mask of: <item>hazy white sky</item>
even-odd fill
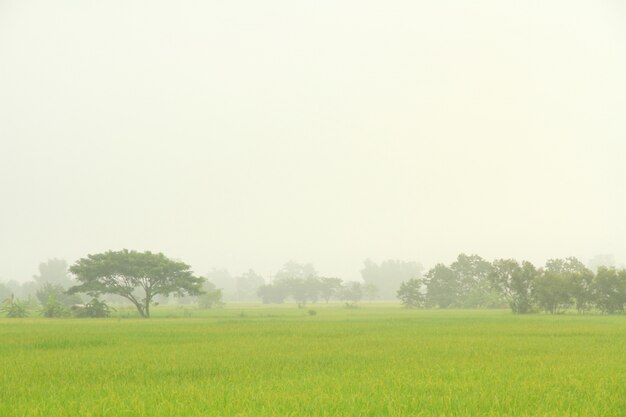
[[[427,267],[438,261],[451,261],[461,250],[488,258],[513,257],[541,262],[547,258],[573,255],[585,260],[597,253],[613,253],[619,261],[626,258],[626,4],[621,0],[306,1],[20,1],[0,0],[0,279],[29,279],[40,261],[56,256],[72,262],[89,253],[122,248],[159,251],[189,263],[199,274],[217,266],[237,273],[252,268],[267,276],[288,260],[313,262],[321,273],[357,280],[364,258],[420,260]]]

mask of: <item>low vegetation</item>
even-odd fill
[[[514,315],[506,311],[412,310],[374,304],[346,310],[342,304],[317,304],[314,315],[290,305],[272,307],[231,305],[219,310],[155,307],[151,321],[121,318],[133,310],[114,312],[111,319],[81,320],[30,318],[18,320],[0,319],[0,416],[58,417],[174,417],[235,417],[409,416],[622,417],[626,406],[626,361],[626,322],[623,316],[590,315]]]

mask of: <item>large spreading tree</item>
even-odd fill
[[[125,298],[135,305],[140,316],[146,318],[150,317],[150,307],[155,296],[160,295],[167,296],[174,293],[179,296],[188,295],[199,295],[203,293],[202,286],[205,278],[194,276],[188,264],[171,260],[161,253],[129,251],[125,249],[120,251],[109,251],[88,256],[79,260],[69,269],[76,277],[80,284],[70,288],[68,293],[86,293],[92,296],[98,296],[102,294],[115,294]]]

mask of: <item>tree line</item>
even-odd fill
[[[224,269],[215,269],[204,275],[206,279],[222,290],[225,301],[234,302],[256,302],[260,300],[267,303],[278,303],[296,299],[306,293],[306,302],[312,302],[332,300],[338,301],[345,300],[345,296],[350,293],[350,288],[357,289],[360,285],[363,299],[395,300],[397,290],[402,282],[411,278],[421,276],[423,269],[419,263],[410,261],[394,260],[387,260],[377,263],[367,258],[361,270],[361,280],[357,281],[346,280],[319,273],[313,265],[309,263],[286,262],[277,272],[265,278],[251,269],[244,273],[234,276]],[[309,280],[304,284],[303,280]]]
[[[569,309],[576,309],[580,314],[594,309],[609,314],[623,313],[626,302],[626,269],[618,269],[613,267],[599,266],[595,273],[574,257],[548,260],[544,267],[537,267],[527,261],[519,262],[513,259],[498,259],[490,263],[479,256],[460,254],[452,264],[447,265],[440,263],[431,269],[422,277],[415,277],[402,283],[397,294],[403,305],[410,308],[494,308],[508,305],[513,313],[520,314],[543,311],[553,314],[562,313]]]
[[[285,264],[275,275],[271,283],[262,285],[257,290],[257,295],[263,303],[283,303],[288,297],[297,303],[298,307],[303,307],[309,302],[315,303],[322,300],[328,303],[332,298],[344,301],[350,306],[355,304],[363,298],[374,299],[378,293],[378,288],[370,283],[363,283],[356,281],[344,282],[341,278],[319,276],[312,264],[301,264],[291,261]]]
[[[594,309],[611,314],[623,312],[626,301],[626,270],[601,266],[594,272],[574,257],[548,260],[544,266],[539,268],[527,261],[519,262],[513,259],[500,259],[489,262],[477,255],[460,254],[450,265],[439,263],[422,275],[422,267],[416,262],[388,260],[379,264],[367,259],[361,272],[362,281],[344,281],[339,278],[320,275],[312,265],[288,261],[268,282],[251,270],[234,279],[224,270],[215,270],[204,277],[195,276],[188,265],[170,259],[159,253],[122,250],[89,255],[69,267],[65,261],[54,259],[39,265],[40,274],[33,277],[34,281],[20,286],[15,283],[0,284],[0,312],[10,317],[21,317],[36,305],[43,317],[56,317],[74,315],[80,317],[105,317],[112,311],[107,302],[118,303],[122,300],[134,306],[141,317],[150,317],[150,306],[167,301],[171,295],[181,303],[194,303],[203,309],[222,305],[224,293],[228,295],[234,281],[238,301],[261,301],[265,303],[282,303],[291,299],[301,308],[310,303],[342,300],[349,308],[362,300],[389,300],[397,297],[406,308],[510,308],[514,313],[523,314],[542,310],[556,315],[572,308],[582,313]],[[14,296],[19,289],[30,291],[27,301]],[[91,297],[86,303],[83,296]]]

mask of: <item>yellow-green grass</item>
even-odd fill
[[[293,306],[269,307],[242,305],[204,312],[190,308],[155,308],[153,319],[0,319],[0,416],[7,416],[151,416],[277,416],[626,416],[626,317],[562,315],[515,316],[506,311],[412,311],[393,306],[363,304],[359,309],[314,305],[315,317]]]

